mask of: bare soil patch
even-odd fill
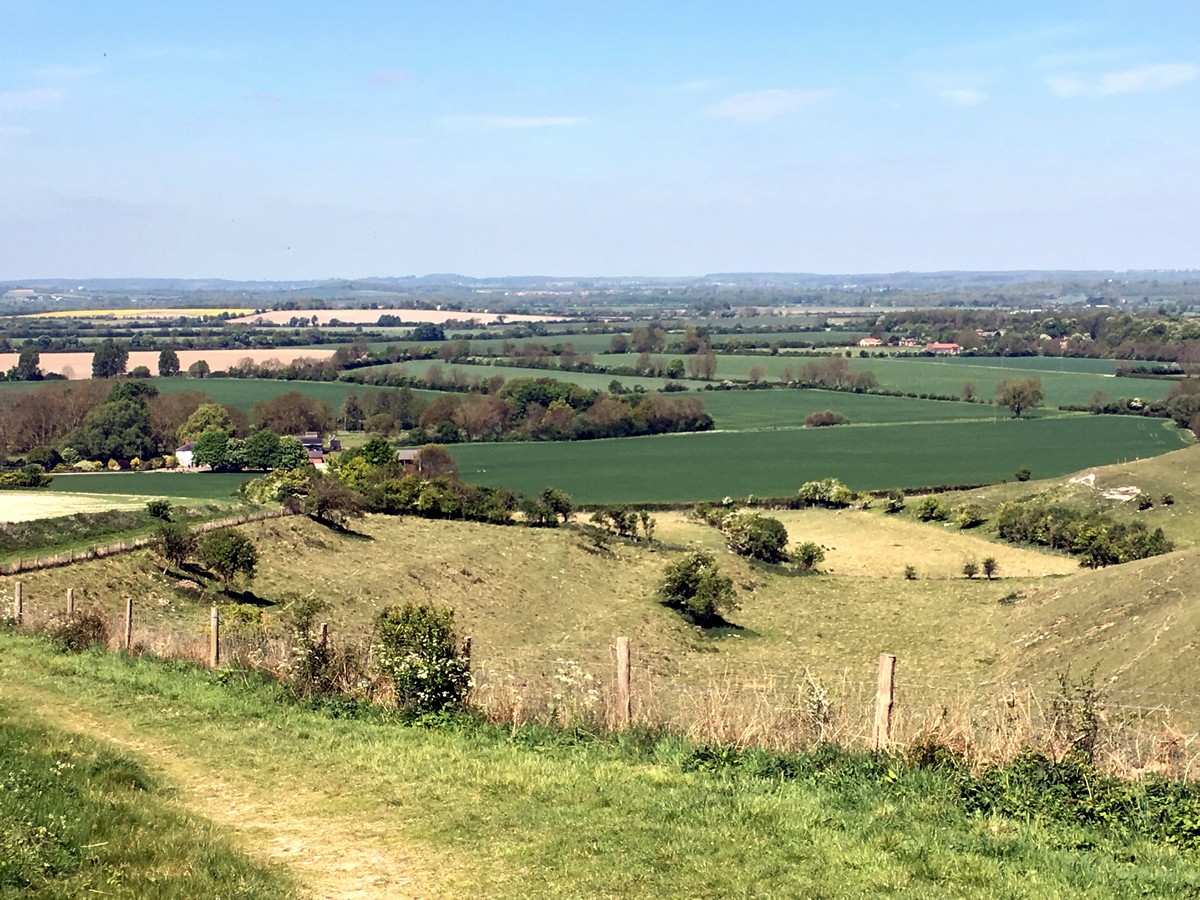
[[[324,360],[332,356],[335,349],[272,348],[268,349],[237,349],[177,350],[181,368],[185,372],[192,363],[205,360],[213,371],[223,370],[248,358],[259,364],[272,360],[285,364],[300,358]],[[75,380],[91,379],[93,352],[70,352],[66,353],[44,353],[40,355],[40,366],[43,373],[56,373]],[[127,366],[127,372],[138,366],[145,366],[155,375],[158,371],[159,351],[130,351]],[[16,365],[18,353],[0,353],[0,371]]]

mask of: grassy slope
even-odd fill
[[[804,481],[834,476],[857,489],[997,482],[1010,477],[1017,468],[1028,466],[1038,475],[1070,473],[1085,466],[1162,453],[1180,447],[1185,433],[1164,421],[1083,415],[1040,420],[847,426],[774,432],[703,434],[579,442],[456,445],[452,451],[466,480],[534,493],[549,485],[561,488],[583,503],[709,500],[750,495],[781,496],[793,494]]]
[[[69,897],[97,895],[130,897],[231,896],[269,899],[295,895],[283,872],[260,869],[231,847],[231,832],[180,806],[172,789],[147,773],[141,762],[122,749],[70,733],[43,721],[9,696],[0,697],[0,829],[0,897]]]
[[[682,771],[682,747],[668,739],[639,752],[623,744],[559,743],[486,731],[427,730],[330,719],[273,703],[263,690],[222,688],[206,672],[172,672],[150,663],[109,658],[56,656],[34,642],[0,636],[0,685],[25,707],[69,727],[137,746],[179,789],[186,802],[220,811],[255,855],[285,857],[304,886],[318,895],[549,897],[773,896],[856,897],[885,893],[900,897],[1081,897],[1178,896],[1196,890],[1200,877],[1195,861],[1166,848],[1112,843],[1087,830],[968,816],[955,805],[945,779],[922,771],[870,772],[833,779],[814,774],[789,781]]]

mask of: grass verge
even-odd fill
[[[826,749],[782,765],[779,757],[694,747],[669,736],[637,731],[606,739],[575,730],[502,729],[472,720],[447,720],[436,727],[402,726],[372,712],[366,719],[335,719],[282,702],[281,688],[235,672],[216,673],[116,655],[59,656],[40,640],[0,634],[0,684],[9,700],[30,713],[60,716],[64,728],[101,734],[151,753],[157,766],[184,785],[206,774],[206,807],[224,812],[250,846],[266,855],[284,833],[328,854],[344,849],[367,859],[363,865],[305,868],[301,856],[292,861],[305,886],[325,895],[359,890],[374,894],[591,897],[730,896],[1067,897],[1198,896],[1200,867],[1187,850],[1094,823],[1044,814],[1042,807],[1008,813],[989,803],[966,804],[956,776],[944,770]]]

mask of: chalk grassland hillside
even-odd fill
[[[609,646],[618,634],[631,637],[639,664],[698,683],[728,675],[749,680],[762,671],[797,678],[806,670],[871,672],[880,651],[900,652],[907,672],[941,673],[973,681],[989,677],[1011,608],[997,602],[1004,594],[1074,570],[1073,561],[1033,551],[999,546],[969,533],[933,532],[925,526],[869,514],[808,511],[783,515],[795,541],[813,540],[829,548],[823,575],[798,575],[776,567],[753,565],[724,551],[719,532],[674,515],[662,515],[661,534],[670,549],[615,541],[603,549],[580,533],[372,516],[357,524],[364,537],[337,534],[299,517],[242,526],[261,549],[260,573],[250,588],[266,623],[280,623],[290,596],[315,596],[330,604],[323,616],[339,641],[366,637],[374,617],[385,606],[406,601],[434,602],[455,607],[462,633],[473,638],[477,663],[509,666],[516,671],[544,668],[572,658],[607,673]],[[127,595],[136,598],[138,638],[153,648],[156,641],[200,641],[207,623],[207,602],[145,552],[21,575],[31,616],[57,612],[68,587],[75,587],[80,605],[99,604],[116,622]],[[652,599],[664,567],[691,546],[713,548],[738,587],[741,607],[727,617],[736,627],[705,636]],[[960,574],[964,560],[996,556],[1003,579],[969,581]],[[919,570],[916,581],[903,577],[906,564]],[[14,578],[4,578],[0,586],[10,591]]]
[[[1001,655],[1001,668],[1008,677],[1034,681],[1045,680],[1069,664],[1074,676],[1086,676],[1094,669],[1097,683],[1106,686],[1117,701],[1135,698],[1138,705],[1176,708],[1194,721],[1200,711],[1200,671],[1195,662],[1200,621],[1194,590],[1200,576],[1200,549],[1192,549],[1102,570],[1084,572],[1062,582],[1038,587],[1020,596],[1009,624],[1010,634]]]

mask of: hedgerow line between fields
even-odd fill
[[[624,683],[615,646],[568,655],[491,656],[478,644],[470,659],[473,682],[468,702],[491,720],[515,726],[538,723],[605,731],[629,724],[667,731],[697,743],[791,751],[825,743],[868,749],[880,746],[878,727],[881,681],[869,679],[872,662],[836,669],[798,665],[793,673],[743,667],[736,672],[721,662],[638,659],[635,644]],[[885,747],[898,749],[935,743],[948,745],[975,764],[1008,759],[1031,747],[1062,755],[1081,728],[1094,727],[1099,735],[1096,759],[1107,770],[1128,775],[1150,771],[1190,778],[1200,765],[1200,735],[1183,731],[1175,723],[1177,716],[1190,724],[1200,720],[1200,709],[1186,705],[1189,699],[1160,692],[1111,690],[1064,678],[1059,684],[982,680],[965,673],[909,672],[900,658],[888,704],[889,722]],[[257,670],[286,681],[295,663],[296,636],[220,614],[225,607],[198,610],[194,621],[149,625],[139,621],[137,607],[129,598],[124,629],[105,630],[109,648],[226,669]],[[58,602],[22,592],[21,629],[40,633],[65,620]],[[349,633],[328,638],[330,649],[354,660],[356,672],[371,673],[373,634]],[[375,676],[360,680],[357,697],[365,702],[386,702],[391,693],[385,679]],[[211,623],[219,622],[217,646],[211,647]]]
[[[156,541],[152,535],[127,539],[116,543],[44,556],[38,555],[31,559],[20,558],[8,563],[0,564],[0,575],[14,575],[22,573],[60,567],[87,560],[103,558],[148,547]],[[189,529],[195,533],[203,533],[225,527],[229,527],[298,514],[298,511],[282,508],[263,510],[196,524]]]

